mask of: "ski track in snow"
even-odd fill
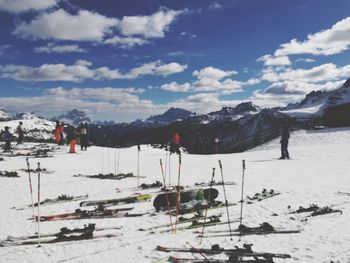
[[[302,233],[292,234],[257,236],[243,236],[241,243],[236,236],[231,242],[230,237],[208,238],[203,239],[202,247],[209,247],[214,244],[227,248],[252,242],[254,251],[259,251],[291,254],[292,259],[283,261],[276,258],[275,262],[300,262],[311,263],[350,262],[350,230],[349,226],[350,214],[349,204],[350,197],[334,194],[338,191],[350,192],[349,158],[350,154],[350,128],[292,132],[289,148],[292,160],[278,160],[280,152],[279,138],[245,153],[216,155],[182,155],[181,179],[182,185],[192,185],[196,182],[209,182],[213,167],[216,168],[215,180],[221,181],[218,159],[222,161],[225,181],[235,181],[237,185],[226,186],[228,202],[236,202],[240,199],[241,191],[242,160],[246,159],[245,183],[244,196],[253,195],[264,188],[279,191],[280,195],[249,205],[245,203],[243,223],[249,226],[257,225],[265,221],[276,227],[292,229],[302,228]],[[107,230],[102,233],[120,233],[118,237],[43,245],[40,249],[35,246],[4,247],[0,249],[0,262],[154,262],[160,259],[166,259],[171,255],[190,257],[201,257],[197,255],[154,251],[157,245],[163,245],[171,247],[187,247],[186,242],[198,247],[200,239],[193,231],[200,229],[178,231],[177,234],[167,233],[148,234],[137,229],[165,224],[169,222],[169,216],[161,213],[155,216],[146,215],[138,218],[99,219],[44,222],[40,223],[41,233],[57,232],[62,227],[76,228],[92,222],[98,227],[123,226],[122,230]],[[44,169],[55,170],[55,174],[41,174],[41,199],[54,198],[61,194],[78,195],[89,194],[89,200],[125,197],[137,192],[157,194],[151,189],[144,191],[135,190],[137,179],[105,180],[73,177],[74,174],[92,174],[114,172],[115,149],[91,147],[85,152],[78,151],[76,155],[67,153],[69,147],[61,146],[54,154],[54,158],[30,158],[31,168],[35,169],[38,161]],[[20,178],[0,178],[1,199],[0,214],[0,239],[6,239],[8,235],[17,236],[34,234],[35,224],[28,219],[33,214],[31,209],[18,211],[10,208],[31,204],[27,173],[19,171]],[[139,183],[152,183],[158,180],[162,181],[159,161],[160,157],[165,165],[165,151],[142,145],[140,156],[140,175],[148,177]],[[330,205],[335,209],[343,209],[343,215],[333,214],[316,217],[304,222],[299,221],[303,215],[290,215],[287,206],[297,209],[300,205],[305,207],[313,203],[322,206]],[[120,167],[119,172],[126,173],[130,172],[137,173],[137,147],[132,147],[120,150]],[[80,201],[76,201],[40,207],[42,215],[71,212],[78,208]],[[25,157],[5,157],[0,163],[0,171],[14,171],[26,167]],[[121,207],[135,206],[131,213],[153,211],[153,201],[127,205]],[[171,183],[177,182],[178,157],[171,156]],[[229,207],[231,221],[239,218],[240,205]],[[223,213],[222,220],[226,221],[226,209],[208,210],[208,215]],[[37,176],[32,174],[34,196],[36,201]],[[219,225],[205,230],[221,230],[228,229],[228,225]],[[214,186],[220,193],[217,200],[224,201],[222,186]],[[238,228],[238,223],[232,223],[232,229]],[[28,143],[24,146],[32,146],[36,144]],[[158,228],[155,232],[167,228]],[[219,255],[215,258],[221,258],[225,255]]]

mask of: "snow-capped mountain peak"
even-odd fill
[[[84,122],[91,123],[91,119],[89,118],[85,112],[77,109],[72,109],[74,110],[69,111],[65,114],[55,117],[52,118],[52,120],[58,120],[62,122],[76,126],[77,126],[81,123],[86,123]]]
[[[164,113],[160,115],[155,115],[150,117],[145,120],[146,122],[163,123],[168,124],[172,122],[182,120],[191,117],[195,116],[196,114],[192,112],[179,108],[170,108]]]

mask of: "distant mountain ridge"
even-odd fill
[[[91,119],[89,118],[85,112],[77,109],[71,109],[73,110],[69,111],[65,114],[55,117],[51,118],[52,121],[56,121],[57,120],[61,122],[75,126],[77,126],[83,123],[88,122],[86,123],[91,123]]]

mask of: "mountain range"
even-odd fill
[[[277,108],[263,109],[250,102],[245,102],[233,107],[224,107],[220,110],[204,114],[199,114],[178,108],[171,108],[162,114],[151,116],[144,120],[137,120],[130,123],[116,123],[112,121],[92,121],[84,111],[74,109],[63,115],[53,117],[50,121],[36,116],[32,113],[18,113],[13,116],[0,109],[0,128],[6,123],[22,119],[32,128],[36,125],[29,125],[31,119],[38,126],[38,130],[45,130],[47,134],[40,138],[48,138],[54,127],[53,121],[58,120],[62,122],[76,126],[84,122],[89,123],[90,139],[95,145],[114,146],[129,146],[137,144],[166,144],[174,131],[180,132],[182,138],[181,145],[192,153],[239,152],[261,144],[280,135],[281,127],[286,124],[293,129],[309,129],[316,125],[324,125],[324,113],[338,105],[350,104],[350,78],[341,87],[332,91],[314,91],[310,93],[300,102]],[[340,125],[350,125],[350,119],[344,118]],[[219,143],[215,143],[215,138],[219,138]]]

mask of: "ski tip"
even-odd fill
[[[157,252],[158,251],[168,252],[168,249],[167,251],[166,247],[159,245],[156,247]]]

